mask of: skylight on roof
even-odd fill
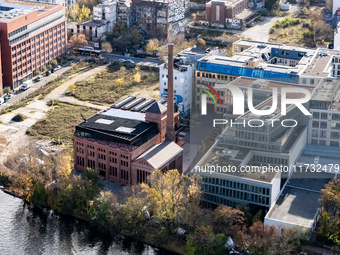
[[[98,123],[108,125],[112,124],[114,121],[115,120],[111,120],[100,118],[102,119],[98,119],[94,122]]]
[[[135,128],[131,128],[122,126],[119,127],[114,130],[117,132],[118,132],[130,134],[135,130]]]

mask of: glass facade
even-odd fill
[[[283,81],[285,82],[298,83],[299,79],[298,75],[282,73],[258,69],[239,67],[227,65],[208,63],[202,62],[198,62],[197,66],[197,70],[200,71],[204,71],[208,72],[219,73],[229,75],[241,76],[259,78],[266,79]]]

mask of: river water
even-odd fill
[[[42,254],[50,255],[87,254],[85,255],[100,254],[144,254],[142,255],[172,254],[157,249],[142,243],[129,240],[116,240],[106,235],[101,235],[89,227],[87,223],[75,219],[71,217],[62,216],[54,213],[53,211],[30,206],[20,199],[7,194],[0,190],[0,255],[38,255]]]

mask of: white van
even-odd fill
[[[27,80],[29,81],[25,81],[21,87],[21,90],[26,90],[30,88],[32,84],[32,80]]]
[[[0,97],[0,105],[4,103],[4,98]]]

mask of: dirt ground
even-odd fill
[[[45,117],[47,113],[50,109],[46,104],[49,100],[57,100],[61,98],[65,97],[65,92],[68,87],[72,84],[78,81],[83,80],[100,71],[107,67],[105,66],[107,65],[98,67],[74,77],[74,78],[70,80],[54,90],[43,100],[35,100],[26,106],[18,109],[14,111],[0,116],[0,167],[10,171],[12,170],[6,168],[4,164],[12,157],[18,154],[32,142],[32,138],[28,137],[26,134],[26,130],[37,122]],[[13,122],[12,119],[15,115],[21,113],[28,118],[21,122]]]

